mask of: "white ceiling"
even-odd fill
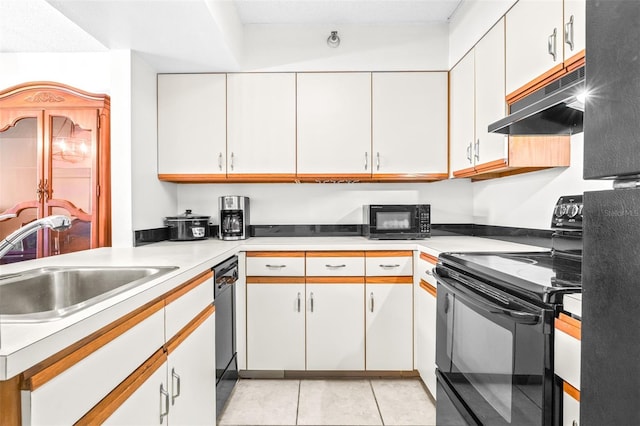
[[[464,0],[0,0],[0,52],[93,52],[114,49],[130,49],[141,53],[149,63],[161,72],[198,71],[217,71],[216,66],[232,70],[241,54],[234,42],[234,29],[241,32],[244,24],[382,24],[447,22]]]

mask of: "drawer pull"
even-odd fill
[[[297,294],[297,312],[300,312],[301,310],[301,294],[299,291]]]
[[[310,292],[310,312],[314,313],[314,301],[313,292]]]
[[[160,402],[160,424],[163,424],[163,419],[168,416],[169,412],[169,394],[168,392],[164,390],[163,384],[161,382],[160,387],[160,395],[161,393]],[[166,408],[163,412],[163,401],[164,399],[164,404]]]
[[[346,264],[334,265],[326,264],[325,267],[331,269],[337,269],[346,267]]]
[[[374,312],[374,294],[372,291],[370,295],[371,305],[371,312]]]
[[[425,274],[429,276],[433,276],[433,274],[432,270],[427,270],[426,269]]]
[[[171,399],[171,405],[175,405],[175,400],[180,396],[181,390],[181,380],[180,376],[176,373],[174,368],[173,367],[171,372],[172,378],[172,389],[175,389],[175,392],[172,392]],[[175,387],[174,383],[176,383]],[[175,381],[173,380],[176,379]]]
[[[279,269],[284,268],[288,265],[276,265],[266,264],[265,266],[268,268],[275,269]]]
[[[400,265],[398,264],[392,264],[384,265],[386,264],[381,264],[378,266],[384,269],[391,269],[400,267]]]

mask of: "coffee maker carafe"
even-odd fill
[[[221,196],[219,199],[219,225],[218,234],[220,239],[225,240],[240,240],[245,239],[250,235],[249,230],[250,223],[249,220],[249,198],[241,196]]]

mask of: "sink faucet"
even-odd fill
[[[62,215],[52,215],[34,221],[27,224],[15,231],[0,242],[0,259],[19,242],[32,233],[44,228],[49,228],[56,231],[60,231],[68,229],[71,225],[71,220],[68,216]]]

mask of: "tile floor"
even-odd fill
[[[244,379],[239,381],[218,423],[221,426],[276,425],[280,426],[293,425],[317,425],[364,426],[368,425],[425,426],[435,425],[435,406],[419,379],[383,379],[361,380],[352,379],[336,380],[282,380]]]

